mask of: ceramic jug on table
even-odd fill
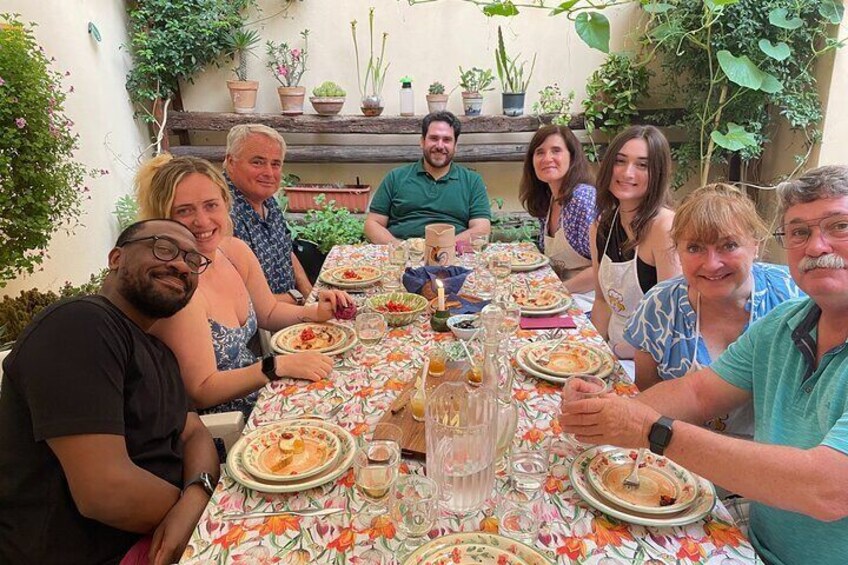
[[[449,266],[453,264],[455,260],[455,254],[456,238],[454,225],[446,224],[430,224],[425,227],[425,254],[427,266]]]

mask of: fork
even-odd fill
[[[632,470],[628,476],[624,478],[623,483],[628,489],[637,488],[640,484],[640,480],[638,475],[638,471],[645,454],[645,448],[640,448],[633,464]]]
[[[538,364],[547,365],[550,363],[550,356],[568,336],[568,333],[564,333],[550,347],[548,347],[545,353],[537,359]]]
[[[257,424],[256,427],[261,427],[277,423],[282,420],[289,419],[309,419],[328,420],[337,415],[344,405],[344,403],[340,403],[327,412],[325,413],[313,412],[287,418],[282,418],[278,420],[271,420]]]

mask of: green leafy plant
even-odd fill
[[[374,16],[375,10],[372,6],[369,10],[369,55],[368,62],[363,73],[361,69],[357,37],[357,21],[353,20],[350,24],[355,51],[358,84],[361,97],[374,96],[380,97],[389,63],[385,61],[385,51],[388,33],[383,32],[379,57],[374,56]]]
[[[511,58],[507,55],[503,38],[501,26],[498,26],[498,46],[495,53],[496,66],[498,75],[504,93],[525,93],[535,67],[536,55],[534,54],[530,68],[525,77],[525,69],[526,61],[520,61],[520,54]]]
[[[440,95],[445,93],[445,87],[442,83],[438,82],[434,82],[430,84],[428,90],[428,94],[435,95]]]
[[[308,42],[309,29],[305,29],[300,34],[303,41],[303,48],[293,48],[286,42],[275,43],[271,41],[266,41],[266,51],[268,58],[266,66],[270,69],[275,79],[284,87],[294,87],[298,86],[303,75],[307,68]]]
[[[533,104],[533,113],[540,116],[545,115],[551,116],[550,123],[555,125],[568,126],[572,117],[569,111],[575,95],[574,91],[570,91],[567,96],[563,94],[558,84],[554,83],[539,91],[539,101]],[[544,124],[540,123],[540,127]]]
[[[460,79],[459,83],[464,92],[473,92],[480,93],[494,89],[492,85],[495,78],[491,69],[482,69],[477,67],[473,67],[465,72],[460,65],[459,69],[460,73]]]
[[[113,213],[117,219],[119,230],[123,231],[127,227],[138,220],[139,209],[136,199],[131,195],[122,195],[116,202],[115,209]]]
[[[316,244],[322,254],[328,254],[334,245],[352,244],[364,242],[364,221],[355,216],[347,209],[336,207],[334,200],[327,201],[325,195],[321,194],[315,197],[315,201],[321,208],[317,210],[309,210],[304,216],[302,223],[291,223],[290,227],[294,238],[307,240]]]
[[[233,70],[239,81],[247,81],[247,55],[252,53],[253,48],[258,44],[260,37],[257,31],[241,28],[231,33],[227,36],[227,43],[228,55],[235,61],[236,66]]]
[[[89,188],[84,186],[86,178],[99,173],[74,160],[73,156],[79,145],[78,135],[73,132],[73,123],[65,114],[66,95],[74,87],[65,87],[61,74],[52,68],[50,59],[36,42],[32,30],[10,15],[2,14],[0,20],[6,27],[0,28],[0,219],[0,287],[19,273],[31,273],[44,260],[52,236],[59,229],[74,230]]]
[[[313,95],[316,97],[346,97],[346,91],[336,83],[331,81],[325,81],[319,86],[313,89]]]

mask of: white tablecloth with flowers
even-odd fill
[[[394,564],[400,542],[394,523],[386,516],[377,517],[369,527],[358,527],[353,519],[365,503],[355,490],[352,468],[333,483],[295,494],[266,494],[250,490],[222,473],[222,478],[183,555],[181,563],[320,564]],[[662,528],[637,526],[611,518],[587,506],[569,484],[565,453],[555,454],[544,489],[543,521],[536,547],[556,563],[670,563],[729,564],[754,562],[754,551],[720,502],[708,518],[686,526]],[[411,325],[391,329],[380,345],[366,352],[358,368],[332,374],[329,379],[318,382],[283,380],[271,384],[264,390],[249,421],[246,433],[262,422],[300,415],[322,405],[345,403],[333,421],[357,436],[379,421],[433,342],[454,341],[452,334],[432,332],[428,316],[422,315]],[[512,392],[519,407],[518,433],[525,442],[560,432],[556,418],[560,387],[518,372]],[[432,538],[456,531],[499,531],[493,503],[488,505],[475,517],[461,521],[444,513],[428,537]],[[385,264],[385,246],[336,246],[328,257],[323,269],[355,264]],[[320,518],[289,515],[234,521],[221,520],[222,512],[297,509],[311,506],[345,508],[343,513]],[[581,340],[605,347],[602,340],[581,311],[570,311],[579,327],[568,331]],[[533,287],[558,287],[560,283],[553,271],[547,267],[527,273],[513,273],[513,279],[526,278]],[[615,391],[626,396],[637,391],[620,368],[611,377]],[[400,473],[423,473],[423,463],[406,459],[401,465]],[[538,332],[520,330],[515,336],[516,346],[533,338]],[[475,266],[475,255],[462,255],[458,261],[469,268]],[[475,283],[473,272],[464,285],[463,292],[474,293]]]

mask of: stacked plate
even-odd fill
[[[562,312],[568,309],[572,304],[572,299],[567,295],[556,290],[550,289],[515,290],[512,294],[514,301],[520,305],[522,315],[527,316],[546,316]]]
[[[322,271],[319,276],[319,280],[329,285],[344,289],[355,289],[370,286],[380,281],[383,272],[378,268],[370,266],[342,266],[326,271]]]
[[[499,535],[480,532],[467,532],[444,536],[433,540],[421,546],[404,560],[402,565],[430,565],[436,563],[449,563],[453,565],[476,565],[482,563],[489,563],[501,565],[550,565],[550,561],[536,550],[520,542]]]
[[[515,359],[520,368],[529,374],[547,381],[558,383],[563,383],[567,378],[576,374],[592,374],[601,378],[606,378],[611,374],[615,366],[615,360],[609,353],[596,346],[576,342],[566,341],[549,352],[552,342],[536,342],[525,345],[516,352]]]
[[[323,353],[327,355],[339,354],[348,350],[358,342],[354,329],[339,324],[325,323],[300,323],[283,329],[275,333],[271,339],[271,346],[276,353],[283,354],[298,353],[308,351]]]
[[[611,516],[630,523],[648,526],[680,526],[700,520],[711,512],[716,499],[713,485],[708,481],[691,473],[667,458],[647,452],[639,471],[639,487],[628,487],[622,483],[631,470],[638,451],[599,445],[586,450],[575,459],[570,470],[570,480],[576,491],[590,506]]]
[[[512,254],[511,269],[514,272],[525,272],[537,269],[549,263],[549,258],[545,255],[535,251],[519,251]]]
[[[257,491],[272,493],[297,492],[316,487],[335,480],[350,467],[355,451],[355,440],[349,432],[332,423],[318,420],[303,419],[285,421],[261,427],[240,439],[229,451],[226,464],[228,475],[240,484]]]

